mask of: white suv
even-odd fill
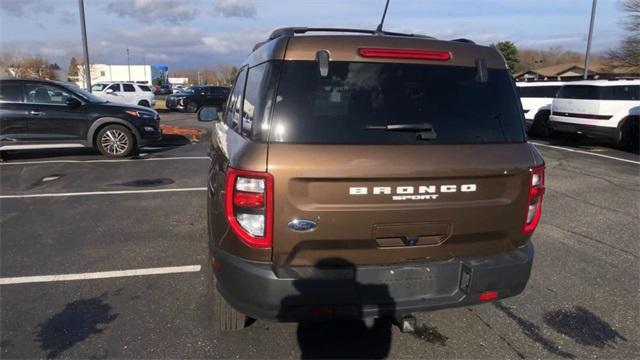
[[[591,137],[604,138],[611,140],[621,148],[638,148],[640,113],[640,80],[598,80],[596,81],[582,81],[566,84],[558,92],[557,97],[553,100],[549,122],[550,129],[560,132],[584,134]]]
[[[99,82],[92,85],[92,90],[93,94],[105,100],[117,103],[131,104],[155,108],[155,96],[150,86],[141,84],[122,82]]]
[[[557,92],[565,82],[518,82],[516,84],[521,101],[528,131],[535,135],[547,135],[546,129],[550,111],[551,103]]]

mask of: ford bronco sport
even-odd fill
[[[212,138],[207,207],[212,266],[215,277],[215,317],[220,330],[241,329],[250,318],[296,321],[317,318],[394,316],[397,320],[414,312],[475,304],[521,294],[529,278],[533,256],[531,236],[540,219],[544,182],[544,161],[525,136],[523,113],[512,78],[502,57],[496,50],[464,40],[442,41],[423,36],[350,29],[283,28],[275,31],[266,42],[258,44],[240,69],[221,120],[217,120],[217,109],[205,107],[199,112],[200,121],[215,121]]]

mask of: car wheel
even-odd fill
[[[146,107],[150,107],[150,103],[147,101],[145,100],[143,100],[139,102],[138,105]]]
[[[548,136],[548,122],[549,114],[545,112],[539,112],[535,117],[532,124],[530,131],[531,135],[535,136],[544,137]]]
[[[252,319],[232,308],[222,296],[217,289],[215,285],[215,276],[213,276],[214,280],[213,299],[213,325],[215,330],[220,331],[234,331],[241,330],[248,326]]]
[[[625,150],[638,150],[639,143],[640,131],[639,122],[633,120],[628,120],[618,129],[617,134],[615,141],[618,148]]]
[[[197,112],[198,108],[197,104],[193,102],[189,102],[186,106],[186,111],[190,113],[194,113]]]
[[[135,148],[135,140],[131,132],[125,127],[121,125],[117,125],[109,125],[101,129],[98,133],[96,139],[96,146],[100,153],[109,157],[120,158],[125,157],[131,154]]]

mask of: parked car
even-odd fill
[[[173,87],[172,85],[172,90],[173,94],[180,93],[184,91],[184,87],[181,85],[174,85]]]
[[[516,83],[523,109],[527,130],[533,135],[547,136],[546,132],[548,120],[551,110],[551,103],[557,92],[565,82],[519,82]]]
[[[158,141],[161,137],[159,113],[152,109],[135,105],[120,104],[107,101],[68,83],[39,80],[13,80],[0,80],[0,151],[55,148],[89,147],[95,148],[104,155],[117,158],[128,156],[139,147]]]
[[[105,100],[116,103],[129,104],[133,104],[146,107],[155,107],[155,96],[151,88],[147,85],[123,82],[99,82],[92,85],[92,93],[96,96]]]
[[[559,91],[552,103],[549,124],[550,129],[557,132],[579,134],[594,138],[607,139],[622,148],[638,149],[640,114],[640,79],[638,80],[608,80],[582,81],[565,84]]]
[[[207,214],[215,286],[214,313],[219,330],[242,329],[251,318],[291,321],[328,318],[389,316],[411,325],[413,312],[477,304],[519,295],[528,283],[533,257],[532,234],[540,219],[544,182],[544,161],[534,146],[527,142],[522,112],[513,79],[499,51],[465,41],[442,41],[427,37],[357,30],[371,35],[344,35],[345,30],[333,30],[339,34],[304,36],[315,29],[287,28],[275,30],[268,40],[256,46],[240,69],[222,118],[217,120],[218,109],[206,105],[197,116],[202,121],[218,121],[212,128]]]
[[[176,110],[183,110],[192,113],[196,113],[201,106],[206,105],[216,106],[220,108],[224,107],[226,101],[229,93],[229,89],[225,87],[215,86],[191,86],[178,93],[168,96],[165,101],[167,109],[171,111]]]

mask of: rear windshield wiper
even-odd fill
[[[419,123],[417,124],[392,124],[379,126],[377,125],[366,125],[365,128],[369,130],[375,130],[396,131],[406,131],[410,132],[429,131],[433,130],[432,124],[428,123]]]
[[[417,124],[392,124],[380,126],[374,125],[366,125],[364,129],[371,130],[398,131],[413,132],[417,132],[417,140],[433,140],[437,138],[437,136],[432,124],[428,123],[421,123]]]

